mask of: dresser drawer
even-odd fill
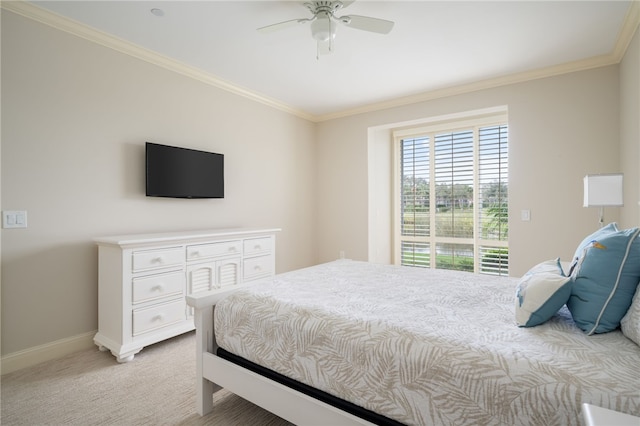
[[[243,248],[245,256],[250,256],[262,254],[271,253],[273,249],[272,244],[272,238],[268,237],[261,238],[256,238],[244,240]]]
[[[248,281],[266,276],[273,275],[274,273],[274,259],[272,255],[267,255],[246,259],[244,260],[243,267],[243,280]]]
[[[228,241],[215,243],[196,245],[191,245],[187,247],[187,260],[190,261],[214,257],[218,257],[234,255],[240,255],[242,251],[242,241],[239,240],[235,241]]]
[[[133,252],[133,259],[132,266],[133,272],[137,272],[146,270],[178,266],[182,265],[184,261],[184,251],[182,247],[173,247],[175,248],[170,248],[154,250],[138,251]]]
[[[148,308],[133,310],[133,335],[135,336],[173,324],[186,320],[186,305],[184,299],[179,299],[173,302],[156,305]]]
[[[132,290],[132,302],[135,304],[155,299],[171,296],[179,295],[183,293],[185,279],[185,275],[183,271],[178,271],[169,273],[136,278],[133,279]]]

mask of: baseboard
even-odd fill
[[[59,358],[69,354],[95,346],[93,342],[93,337],[98,330],[44,344],[30,348],[3,356],[0,361],[0,371],[2,375],[28,367],[44,362]]]

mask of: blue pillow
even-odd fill
[[[543,323],[550,319],[567,301],[571,293],[571,282],[570,277],[565,276],[558,257],[558,259],[541,263],[529,270],[519,281],[516,290],[516,324],[521,327],[532,327]]]
[[[572,275],[572,272],[576,265],[585,248],[593,241],[606,235],[619,231],[615,222],[607,225],[599,229],[593,233],[583,239],[581,243],[579,244],[571,261],[571,266],[568,275]]]
[[[567,304],[575,322],[586,334],[602,333],[614,330],[620,325],[620,321],[627,311],[640,280],[640,250],[639,227],[625,230],[606,233],[601,234],[583,247],[582,253],[578,255],[578,261],[571,277],[573,283],[570,297]]]

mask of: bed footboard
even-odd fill
[[[225,292],[205,292],[195,295],[187,296],[187,303],[195,309],[194,316],[196,331],[196,375],[197,411],[202,417],[213,410],[213,394],[222,387],[251,402],[295,424],[316,425],[365,425],[372,426],[372,423],[262,376],[217,356],[216,351],[218,347],[215,340],[213,315],[215,303],[236,289]]]
[[[204,359],[206,354],[215,354],[217,347],[215,340],[213,317],[213,312],[215,308],[215,304],[222,298],[229,294],[232,291],[218,292],[204,292],[187,296],[186,300],[189,305],[194,308],[194,321],[196,329],[196,382],[197,412],[202,416],[211,412],[213,408],[213,393],[222,388],[221,387],[205,377]]]
[[[220,389],[220,387],[204,377],[204,355],[208,353],[215,353],[216,348],[215,339],[213,332],[213,313],[214,305],[210,307],[196,310],[194,319],[196,327],[196,376],[197,412],[202,416],[211,412],[213,408],[213,393]]]

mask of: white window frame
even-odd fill
[[[393,263],[401,265],[401,245],[403,241],[425,242],[429,243],[431,254],[429,267],[435,269],[436,265],[435,246],[439,243],[464,244],[474,245],[474,272],[479,273],[481,267],[479,249],[487,246],[499,248],[508,248],[508,240],[488,240],[480,238],[480,232],[477,232],[480,200],[480,191],[476,190],[479,180],[479,128],[508,124],[508,114],[505,110],[486,114],[463,117],[437,122],[424,126],[400,129],[393,132],[393,201],[392,205],[393,237]],[[429,135],[430,159],[435,159],[434,152],[435,148],[434,137],[437,133],[462,131],[472,129],[474,133],[474,173],[473,238],[463,238],[441,237],[435,235],[435,216],[430,213],[430,227],[431,231],[428,237],[402,237],[401,214],[401,191],[402,186],[400,144],[403,139],[423,137]],[[436,205],[435,179],[433,179],[435,166],[435,161],[430,160],[430,207]]]

